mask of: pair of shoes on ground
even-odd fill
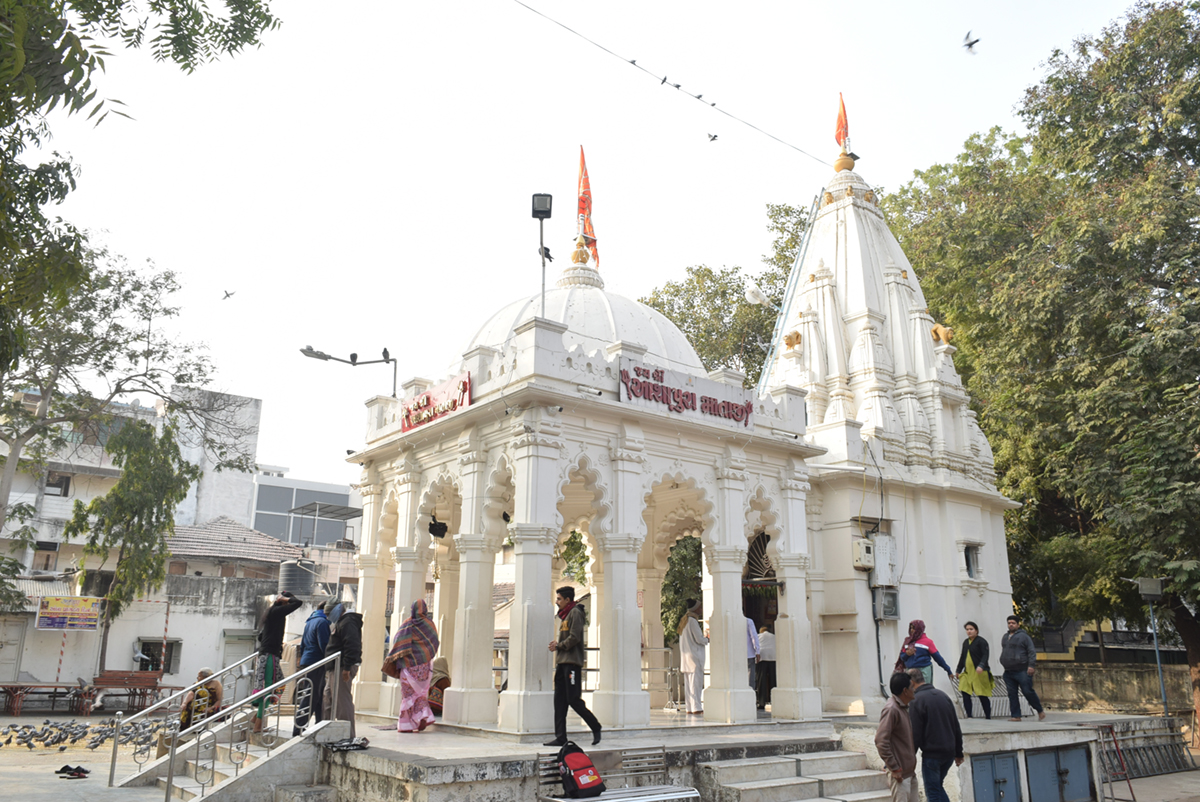
[[[85,779],[89,775],[90,771],[82,766],[73,767],[69,765],[65,765],[55,772],[64,779]]]
[[[543,746],[560,747],[567,743],[567,739],[564,737],[557,737],[550,741],[544,742]],[[602,727],[598,727],[592,731],[593,735],[592,745],[597,745],[601,742]]]

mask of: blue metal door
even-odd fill
[[[1085,746],[1059,748],[1058,753],[1060,784],[1062,795],[1062,802],[1088,802],[1094,799],[1093,786],[1091,781],[1089,753]]]
[[[1089,802],[1094,799],[1087,746],[1072,746],[1059,749],[1028,753],[1026,760],[1031,802]]]
[[[1018,762],[1015,753],[998,753],[987,755],[971,755],[974,795],[976,802],[1020,802],[1021,797],[1018,773]]]

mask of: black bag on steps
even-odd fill
[[[573,742],[567,741],[560,749],[557,756],[557,763],[562,780],[565,796],[572,798],[588,798],[598,796],[607,789],[590,759],[582,749]]]

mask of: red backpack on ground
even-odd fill
[[[572,798],[586,798],[598,796],[607,789],[592,762],[581,748],[573,742],[568,741],[561,747],[557,757],[557,763],[562,780],[565,796]]]

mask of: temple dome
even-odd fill
[[[699,375],[708,375],[693,346],[676,325],[659,312],[641,303],[605,290],[603,281],[598,272],[587,265],[574,264],[564,270],[556,288],[547,289],[545,297],[545,317],[569,327],[562,337],[566,349],[581,347],[587,352],[602,351],[619,340],[637,344],[647,348],[646,362],[658,367]],[[467,348],[467,353],[481,345],[503,350],[520,324],[539,315],[541,307],[540,292],[506,305],[491,317],[478,331]]]

